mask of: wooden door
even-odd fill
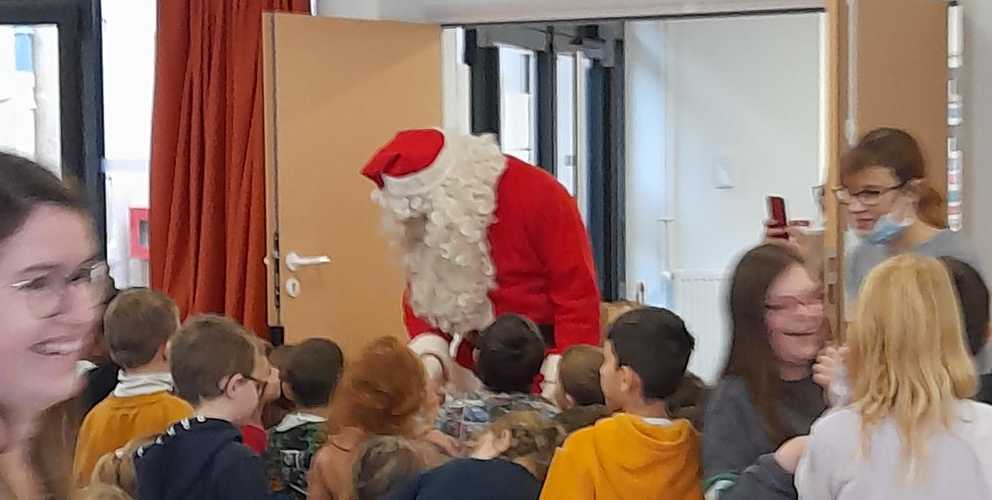
[[[927,163],[929,181],[937,191],[946,196],[947,86],[947,3],[927,0],[826,0],[827,108],[827,129],[828,190],[840,186],[840,158],[860,136],[877,127],[894,127],[906,129],[920,141]],[[834,331],[842,337],[845,324],[844,283],[844,241],[847,210],[831,196],[826,196],[828,224],[825,242],[827,294]]]
[[[275,14],[266,16],[263,23],[267,169],[270,248],[270,324],[283,327],[287,344],[314,336],[335,339],[348,355],[376,336],[389,335],[404,337],[400,303],[404,282],[400,262],[383,234],[379,207],[369,199],[375,185],[360,175],[360,169],[373,153],[400,129],[440,126],[442,119],[441,76],[441,31],[440,26]],[[329,263],[292,268],[287,264],[290,252],[306,257],[327,256]],[[295,279],[300,286],[295,291],[289,282]]]
[[[920,142],[928,170],[929,183],[946,199],[947,175],[946,171],[948,128],[947,122],[948,52],[948,3],[929,0],[858,0],[851,12],[855,36],[850,56],[854,60],[852,94],[854,114],[851,118],[858,136],[878,127],[894,127],[906,129]],[[946,224],[945,212],[940,223]]]

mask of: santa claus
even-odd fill
[[[448,134],[434,129],[403,131],[376,153],[361,172],[378,186],[372,197],[383,207],[388,233],[401,248],[408,285],[403,301],[405,325],[412,340],[409,346],[423,358],[431,377],[444,379],[462,391],[472,389],[473,338],[499,315],[517,312],[538,324],[549,350],[542,371],[545,393],[556,383],[559,353],[575,344],[599,344],[600,338],[599,307],[600,303],[589,239],[574,200],[556,179],[543,170],[502,154],[493,138]]]

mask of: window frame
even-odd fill
[[[577,88],[577,99],[585,101],[585,123],[576,127],[587,148],[579,152],[582,160],[576,185],[577,193],[587,197],[577,202],[587,209],[587,222],[602,299],[612,301],[622,299],[625,285],[625,235],[624,160],[625,156],[623,34],[622,23],[617,30],[616,24],[541,23],[537,24],[465,26],[465,62],[470,68],[472,134],[490,133],[499,136],[500,124],[499,54],[496,42],[536,51],[538,59],[536,127],[538,134],[536,157],[539,166],[555,177],[557,172],[557,58],[560,53],[581,52],[594,63],[583,88]],[[592,48],[573,44],[579,35],[606,40]]]
[[[63,176],[79,183],[89,199],[98,237],[101,256],[106,255],[106,212],[105,179],[101,166],[104,152],[102,58],[101,15],[101,0],[0,0],[0,24],[15,25],[56,25],[59,33],[59,68],[61,172]]]

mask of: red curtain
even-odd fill
[[[150,224],[151,285],[175,298],[183,314],[206,312],[220,313],[236,319],[258,334],[267,337],[266,271],[263,262],[266,251],[266,228],[263,103],[261,69],[261,17],[263,11],[309,13],[310,0],[159,0],[151,161]]]

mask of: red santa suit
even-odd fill
[[[403,250],[409,287],[403,299],[404,320],[415,352],[437,358],[445,371],[457,370],[456,364],[469,368],[473,365],[472,346],[460,339],[466,334],[483,330],[498,315],[513,313],[524,315],[540,326],[548,344],[548,358],[542,371],[546,381],[557,381],[557,356],[572,344],[600,344],[600,303],[589,239],[574,200],[553,176],[538,168],[502,154],[493,138],[454,135],[435,130],[402,131],[373,157],[362,172],[379,186],[373,197],[383,207],[387,224]]]

